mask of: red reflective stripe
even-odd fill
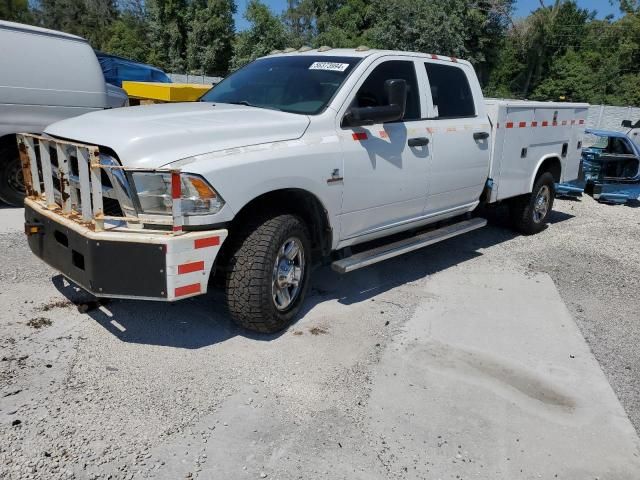
[[[509,129],[514,127],[514,123],[512,122],[507,122],[506,124],[506,128],[508,128]]]
[[[526,126],[526,122],[519,122],[519,128],[525,128]]]
[[[353,140],[359,141],[361,140],[365,140],[367,139],[367,135],[366,132],[354,132],[352,135]]]
[[[217,235],[213,237],[207,237],[200,239],[196,239],[194,242],[194,248],[196,249],[209,247],[216,246],[220,244],[220,239]]]
[[[547,127],[548,125],[548,121],[543,121],[542,123],[542,127]]]
[[[431,58],[436,60],[438,59],[438,55],[435,54],[431,54]]]
[[[175,288],[175,296],[177,297],[201,292],[200,283],[194,283],[196,284],[192,284]]]
[[[184,274],[204,270],[204,261],[198,261],[194,262],[188,263],[178,265],[178,274]]]
[[[531,124],[531,127],[536,127],[538,126],[538,122],[537,121],[533,121]]]
[[[179,199],[181,196],[181,189],[180,174],[176,172],[172,172],[171,177],[171,185],[172,199]]]
[[[579,120],[579,124],[581,125],[585,123],[585,121],[583,120]]]
[[[182,226],[173,226],[172,229],[174,232],[181,231],[182,231]]]

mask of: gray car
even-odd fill
[[[47,125],[63,119],[102,109],[124,106],[127,102],[127,94],[120,88],[106,83],[100,64],[91,46],[85,39],[61,32],[0,20],[0,111],[0,199],[11,205],[21,205],[24,197],[24,188],[15,135],[20,132],[41,133]]]

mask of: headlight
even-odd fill
[[[131,173],[142,213],[149,214],[168,215],[172,214],[171,177],[171,172],[141,172],[137,171]],[[224,204],[224,200],[201,176],[187,173],[181,173],[181,204],[182,214],[188,216],[214,214],[220,211]]]

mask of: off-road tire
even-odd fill
[[[512,222],[514,229],[526,235],[530,235],[538,233],[547,227],[546,225],[552,210],[555,196],[555,181],[553,175],[548,172],[544,172],[535,182],[532,193],[513,199],[509,205]],[[542,218],[536,219],[536,200],[541,192],[544,188],[548,189],[549,194],[548,207],[545,214]]]
[[[246,329],[263,333],[271,333],[279,331],[287,327],[295,317],[304,301],[309,284],[311,261],[311,249],[308,230],[305,224],[299,217],[289,214],[280,214],[272,215],[264,214],[244,226],[243,231],[237,233],[229,239],[226,252],[225,279],[226,300],[228,309],[235,322]],[[299,291],[296,298],[286,310],[278,310],[273,300],[272,290],[274,267],[278,253],[284,242],[293,237],[300,240],[306,260]]]
[[[22,191],[17,190],[13,184],[15,184],[14,174],[17,167],[21,180],[21,165],[19,155],[17,148],[6,147],[0,149],[0,200],[12,206],[18,207],[23,206],[25,197],[23,180],[21,181]]]

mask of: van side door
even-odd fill
[[[425,215],[435,215],[468,211],[476,205],[479,200],[487,179],[490,165],[490,126],[485,110],[483,97],[472,67],[468,64],[451,61],[427,59],[422,64],[430,92],[428,100],[430,111],[427,127],[432,137],[432,154],[428,179],[428,193],[425,211]]]

